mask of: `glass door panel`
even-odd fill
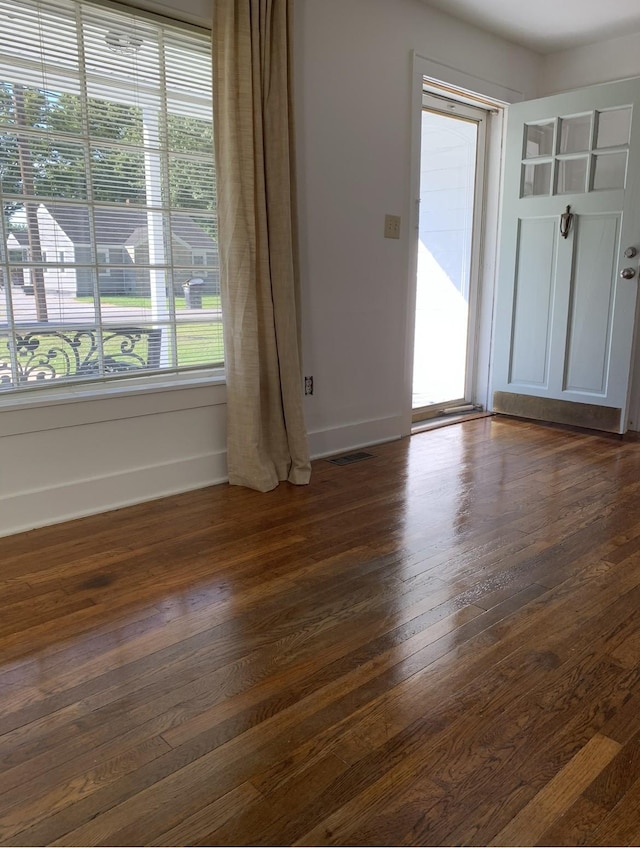
[[[413,382],[413,414],[424,409],[426,418],[434,408],[457,401],[464,401],[467,393],[471,276],[478,151],[479,121],[458,115],[446,114],[425,108],[422,113],[422,132],[419,234]]]

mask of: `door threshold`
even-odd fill
[[[411,435],[431,430],[437,429],[451,425],[482,418],[491,417],[494,413],[485,411],[474,411],[464,413],[442,416],[414,423],[411,429]]]
[[[412,408],[412,424],[417,424],[453,414],[480,411],[479,407],[467,402],[463,399],[460,399],[441,403],[430,404],[426,406]]]

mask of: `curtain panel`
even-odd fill
[[[310,482],[310,464],[303,414],[294,140],[291,81],[291,36],[293,0],[214,0],[213,25],[214,131],[216,159],[219,236],[227,387],[227,452],[229,482],[268,492],[284,479],[300,485]]]

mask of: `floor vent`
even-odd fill
[[[373,458],[374,455],[363,451],[358,452],[330,459],[327,461],[339,466],[342,466]]]

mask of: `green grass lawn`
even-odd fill
[[[206,314],[199,321],[194,313],[176,323],[176,363],[170,355],[169,368],[190,368],[222,365],[224,361],[223,326],[219,317],[207,320]],[[126,326],[121,330],[110,321],[104,325],[104,355],[118,362],[138,369],[149,360],[148,340],[144,335],[138,344],[127,342]],[[92,334],[85,333],[80,336],[75,351],[80,362],[97,361]],[[124,307],[150,307],[150,298],[122,297],[105,301]],[[0,367],[10,374],[9,336],[3,333],[0,337]],[[204,296],[204,308],[219,308],[220,296]],[[123,309],[122,324],[146,325],[151,322],[136,317],[134,321],[127,320],[126,313]],[[92,298],[76,298],[80,302],[92,302]],[[64,376],[73,378],[75,374],[73,369]],[[43,339],[47,339],[47,331],[43,328]],[[74,325],[70,324],[68,330],[72,333]],[[167,326],[163,332],[171,332]],[[34,365],[25,361],[23,365]]]
[[[222,364],[224,360],[224,353],[221,323],[189,323],[178,325],[176,329],[178,367],[188,367],[214,365]],[[106,337],[104,349],[105,356],[113,356],[117,361],[122,359],[121,351],[122,335],[117,335],[109,340],[109,324],[104,329]],[[148,355],[147,350],[136,347],[137,353],[146,359]]]
[[[190,323],[180,324],[176,327],[178,368],[222,363],[224,358],[221,322],[201,323]],[[151,309],[151,297],[106,295],[101,298],[102,304],[120,307],[124,310],[128,308]],[[221,304],[220,295],[204,295],[202,299],[203,309],[219,309]],[[187,309],[183,298],[176,296],[175,304],[177,311]],[[76,303],[93,303],[93,297],[76,297]],[[105,354],[113,353],[105,348]],[[118,353],[114,346],[113,354]],[[123,320],[127,315],[123,314]]]
[[[179,367],[215,364],[221,364],[224,360],[224,353],[221,322],[216,324],[181,324],[177,326],[177,343],[178,363]]]
[[[224,354],[221,323],[190,323],[177,326],[177,366],[183,368],[203,366],[218,366],[224,363]],[[136,368],[143,367],[143,362],[148,362],[148,343],[141,340],[133,349],[127,344],[125,335],[118,333],[111,338],[108,325],[105,329],[104,352],[105,357],[111,357],[117,362]],[[78,341],[77,353],[81,362],[97,360],[90,336],[82,335]],[[0,367],[7,375],[11,373],[11,360],[8,335],[0,334]],[[36,364],[28,355],[21,364],[30,368]],[[67,378],[76,376],[74,367],[68,372],[58,374]],[[169,367],[175,367],[172,362]]]
[[[151,297],[133,296],[105,295],[101,297],[101,304],[126,308],[142,308],[151,309]],[[204,309],[217,309],[221,308],[221,300],[220,295],[203,295],[202,300],[202,305]],[[186,309],[186,304],[183,297],[176,295],[175,300],[175,304],[176,310],[182,310]],[[77,297],[74,300],[79,303],[93,303],[93,297],[89,296]]]
[[[177,326],[177,367],[187,367],[217,365],[222,364],[224,360],[224,354],[222,334],[222,325],[195,324]],[[109,326],[105,330],[105,337],[104,352],[105,356],[112,356],[117,361],[127,361],[128,357],[123,357],[121,347],[123,337],[119,335],[109,339]],[[149,355],[145,346],[138,345],[135,352],[146,360]]]

